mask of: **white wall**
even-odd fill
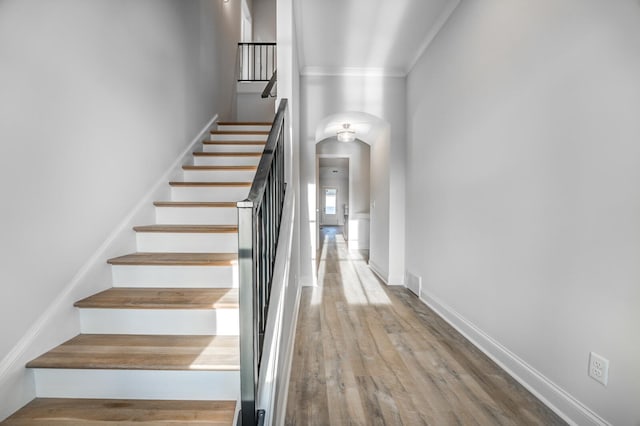
[[[274,111],[276,103],[273,97],[262,98],[261,95],[267,83],[261,82],[238,82],[236,96],[236,110],[235,117],[237,121],[262,122],[272,122],[275,115]]]
[[[0,391],[0,419],[9,397],[33,395],[31,379],[20,364],[13,373],[7,370],[8,357],[45,310],[71,281],[123,218],[214,114],[230,119],[234,83],[233,67],[239,32],[239,4],[218,1],[148,0],[129,1],[95,0],[90,2],[79,0],[5,0],[0,3],[0,159],[0,190],[2,194],[0,254],[2,277],[0,297],[0,384],[12,373],[13,385]],[[40,335],[72,334],[78,327],[72,306],[68,306],[67,323],[46,324]],[[105,263],[102,277],[108,277],[108,268]],[[95,282],[96,286],[106,286],[109,282]]]
[[[423,296],[437,305],[446,316],[467,324],[470,335],[487,342],[486,349],[521,376],[529,375],[532,388],[582,425],[598,421],[588,408],[613,425],[640,425],[640,332],[640,136],[640,6],[637,1],[557,0],[527,1],[471,0],[463,1],[408,77],[407,224],[407,270],[423,277]],[[608,387],[604,387],[586,376],[589,352],[594,351],[611,360]],[[582,411],[572,397],[589,407]],[[554,389],[552,383],[570,395]]]
[[[300,184],[301,220],[303,224],[301,231],[301,271],[303,284],[314,284],[314,245],[315,213],[308,207],[315,204],[315,157],[316,129],[325,117],[346,111],[365,112],[388,122],[390,126],[390,134],[381,135],[384,142],[372,144],[371,157],[372,164],[381,164],[375,172],[379,180],[370,182],[372,194],[380,194],[380,201],[376,201],[376,208],[371,210],[371,233],[370,262],[382,276],[392,284],[403,284],[404,266],[404,232],[390,232],[398,228],[403,231],[404,215],[404,173],[405,131],[405,79],[396,77],[366,76],[329,76],[307,75],[301,78],[301,120],[300,161],[301,169]],[[388,257],[390,246],[399,247],[392,258]],[[374,240],[374,234],[380,237]],[[389,168],[388,174],[385,167]]]
[[[253,0],[253,39],[257,42],[272,42],[276,40],[276,0]]]

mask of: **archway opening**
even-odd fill
[[[371,114],[360,112],[345,112],[325,117],[316,127],[315,140],[316,166],[314,192],[315,214],[314,256],[318,261],[321,247],[320,232],[321,226],[337,226],[344,235],[350,249],[365,250],[371,266],[375,268],[371,261],[384,265],[388,262],[389,220],[389,163],[390,127],[388,122]],[[354,141],[338,141],[338,132],[345,127],[345,123],[354,133]],[[330,174],[340,175],[342,170],[342,180],[331,178]]]

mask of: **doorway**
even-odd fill
[[[335,226],[339,227],[339,232],[343,232],[343,228],[348,220],[347,217],[350,201],[350,157],[342,155],[325,155],[319,154],[317,158],[317,197],[318,215],[317,219],[320,226]]]

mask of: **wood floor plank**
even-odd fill
[[[173,187],[250,187],[252,184],[252,182],[211,182],[195,181],[191,182],[187,181],[173,181],[168,184]]]
[[[202,141],[203,145],[257,145],[265,145],[267,141],[247,140],[217,140],[215,141]]]
[[[9,426],[36,425],[97,425],[105,423],[123,425],[129,424],[142,425],[185,424],[200,424],[214,426],[231,426],[234,418],[236,405],[236,401],[195,401],[155,400],[126,400],[43,398],[36,398],[0,424]]]
[[[74,306],[79,308],[110,309],[235,309],[239,308],[238,297],[238,290],[233,288],[121,288],[114,287],[76,302]]]
[[[121,335],[99,334],[80,334],[28,363],[27,368],[105,369],[174,370],[213,370],[218,371],[239,370],[239,342],[237,336],[198,336],[176,335]]]
[[[217,170],[230,171],[253,171],[257,170],[257,166],[217,166],[195,165],[184,165],[182,170],[195,171],[213,171]]]
[[[238,229],[237,225],[145,225],[141,226],[137,226],[133,227],[134,232],[151,233],[237,233]]]
[[[318,266],[318,288],[303,288],[296,338],[285,424],[448,425],[565,425],[563,421],[405,288],[386,287],[370,270],[360,253],[349,251],[344,241],[334,228],[324,228],[325,237]]]
[[[235,130],[212,130],[210,133],[213,135],[267,135],[271,132],[267,131],[253,131],[241,130],[243,131]]]
[[[237,263],[237,253],[152,253],[138,252],[114,258],[108,260],[107,263],[114,265],[167,265],[176,266],[180,265],[189,266],[230,266]]]
[[[192,202],[170,201],[156,201],[153,206],[160,207],[173,207],[178,208],[182,207],[195,208],[237,208],[237,202]]]
[[[191,154],[197,157],[261,157],[263,152],[212,152],[196,151]]]
[[[258,126],[270,126],[274,123],[270,122],[261,122],[243,121],[239,122],[233,121],[221,121],[216,123],[218,124],[216,125],[237,125]]]

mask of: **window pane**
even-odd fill
[[[325,214],[332,214],[330,215],[336,214],[337,194],[337,190],[335,189],[326,189],[325,192]]]

